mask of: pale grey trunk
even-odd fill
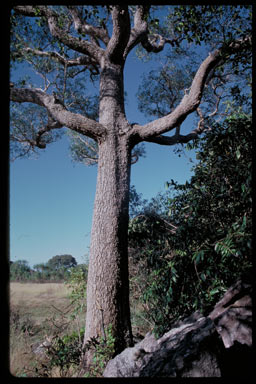
[[[90,257],[87,288],[87,304],[86,327],[84,344],[91,338],[103,334],[106,327],[111,323],[116,343],[116,353],[120,352],[127,346],[132,344],[132,339],[130,319],[127,239],[129,198],[131,154],[128,141],[124,133],[128,124],[124,114],[123,91],[123,82],[122,67],[112,65],[102,70],[100,94],[100,123],[107,127],[108,133],[99,144],[99,154],[97,183],[91,238]]]

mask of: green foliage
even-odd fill
[[[132,185],[130,186],[129,197],[129,213],[130,217],[134,217],[139,214],[142,210],[145,204],[146,204],[146,200],[142,198],[142,194],[138,194],[136,190],[134,185]]]
[[[200,293],[201,306],[208,307],[209,298],[214,294],[221,291],[231,285],[240,274],[247,271],[251,266],[251,211],[252,207],[251,188],[251,154],[252,132],[250,117],[245,115],[232,115],[221,125],[215,124],[214,128],[206,134],[199,144],[199,151],[197,155],[199,162],[194,169],[195,173],[190,182],[185,185],[178,185],[172,181],[170,185],[179,193],[170,203],[173,218],[179,225],[175,236],[174,247],[178,246],[182,240],[182,250],[186,252],[187,256],[192,258],[198,283],[197,288]]]
[[[37,133],[42,127],[42,125],[47,125],[47,121],[48,117],[43,108],[29,103],[18,105],[12,102],[10,104],[10,157],[12,161],[20,157],[25,157],[33,155],[38,155],[36,144],[36,137]],[[54,142],[60,138],[64,130],[59,130],[56,132],[50,131],[45,134],[43,134],[40,141],[41,145],[46,145]],[[29,77],[26,77],[19,81],[18,82],[17,86],[23,87],[30,85]]]
[[[251,118],[244,114],[233,114],[221,125],[216,123],[205,135],[202,139],[194,143],[197,153],[198,162],[194,168],[194,173],[190,181],[182,185],[176,183],[172,180],[168,185],[171,193],[165,201],[165,215],[150,214],[138,216],[130,222],[130,257],[136,271],[132,279],[136,280],[136,288],[143,284],[139,296],[147,316],[155,325],[155,331],[159,336],[170,327],[170,323],[196,310],[200,310],[207,313],[228,287],[243,274],[251,270],[252,262],[252,227],[251,164],[252,135]]]
[[[31,270],[26,260],[17,260],[19,261],[11,262],[10,265],[10,278],[13,282],[15,280],[18,281],[29,280],[31,276]]]
[[[170,8],[169,21],[174,27],[174,32],[190,43],[193,42],[199,46],[203,42],[215,41],[228,43],[232,40],[246,36],[249,33],[251,33],[251,21],[252,17],[251,12],[252,9],[250,5],[235,6],[235,5],[228,6],[222,5],[183,5]]]
[[[75,259],[72,255],[57,255],[53,257],[47,262],[47,263],[50,268],[57,271],[63,268],[68,269],[69,269],[77,265],[77,263]]]
[[[10,261],[10,277],[11,281],[32,281],[36,282],[53,281],[61,281],[67,279],[71,273],[71,269],[77,266],[75,258],[70,255],[60,255],[52,257],[47,263],[40,263],[33,266],[33,269],[30,268],[26,260],[19,260],[15,262]],[[79,268],[86,269],[86,267],[80,264]]]
[[[179,62],[172,59],[167,61],[166,65],[160,67],[151,71],[143,76],[141,85],[139,87],[137,95],[138,99],[138,107],[140,111],[145,113],[145,115],[158,116],[164,116],[176,107],[184,95],[184,89],[189,88],[193,72],[191,71],[192,67],[190,63],[182,66]]]
[[[64,336],[59,334],[54,336],[44,347],[44,358],[37,357],[29,367],[24,367],[24,375],[31,377],[50,377],[48,378],[56,377],[56,371],[59,377],[71,377],[79,368],[80,360],[82,352],[82,340],[84,333],[84,329],[83,329],[77,333],[78,332],[73,332]]]
[[[77,58],[76,53],[54,38],[49,32],[48,23],[45,17],[40,16],[40,12],[38,8],[37,17],[31,18],[11,12],[11,39],[10,43],[11,71],[11,78],[15,70],[15,87],[38,87],[52,94],[54,93],[73,113],[80,113],[90,118],[98,119],[98,98],[93,95],[86,95],[84,91],[88,86],[88,82],[98,81],[98,72],[92,66],[82,67],[65,66],[58,61],[54,55],[44,56],[35,55],[36,50],[56,53],[66,59]],[[37,152],[37,148],[34,140],[42,126],[46,126],[48,121],[48,114],[44,109],[30,104],[24,105],[11,103],[11,129],[10,140],[11,158],[30,156]],[[80,7],[85,17],[89,18],[93,25],[100,25],[101,20],[107,19],[108,11],[106,7],[93,7]],[[62,6],[53,7],[58,17],[58,26],[65,34],[70,26],[69,14],[66,7]],[[40,137],[41,144],[49,144],[60,138],[64,134],[63,130],[47,131]],[[74,140],[76,144],[76,137],[70,136],[72,156],[76,157],[75,150],[73,153]],[[33,77],[24,76],[24,69],[32,73]]]
[[[236,39],[240,39],[251,35],[252,28],[251,21],[251,6],[225,6],[191,5],[189,6],[173,6],[169,8],[168,16],[162,26],[161,34],[169,38],[175,38],[177,43],[171,50],[167,51],[160,65],[143,76],[137,95],[139,109],[147,116],[161,117],[169,113],[178,105],[185,93],[189,91],[193,77],[203,59],[212,51]],[[200,107],[201,112],[204,117],[204,126],[211,126],[213,121],[209,118],[217,113],[221,116],[227,116],[231,107],[236,110],[247,105],[247,114],[251,109],[251,84],[252,52],[251,48],[246,47],[230,57],[210,74],[202,96]],[[198,120],[197,112],[193,112],[194,117]]]
[[[68,287],[71,291],[69,295],[69,297],[74,307],[72,314],[73,319],[74,318],[85,309],[86,303],[86,285],[88,270],[86,265],[80,265],[71,269],[70,274],[66,282],[65,282]]]
[[[82,349],[82,345],[81,341],[85,330],[80,330],[79,335],[76,331],[69,335],[64,335],[63,337],[57,336],[53,339],[51,345],[47,349],[47,356],[49,360],[47,367],[50,371],[53,367],[57,367],[60,369],[60,373],[62,377],[68,372],[71,366],[79,366],[80,362],[81,355]]]
[[[73,161],[82,163],[86,165],[93,165],[97,164],[98,160],[98,145],[96,141],[92,139],[73,131],[68,131],[68,135],[70,139],[70,146],[71,156]]]
[[[35,280],[41,281],[44,280],[50,280],[51,276],[51,272],[52,272],[50,268],[47,264],[41,263],[33,266],[34,271],[34,276]]]
[[[94,340],[89,341],[85,348],[86,349],[94,349],[94,353],[91,366],[90,365],[89,370],[84,377],[101,377],[108,361],[113,358],[115,350],[115,338],[113,337],[112,326],[113,325],[109,324],[104,331],[105,335],[94,339]]]

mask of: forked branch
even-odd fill
[[[200,104],[205,84],[206,84],[207,78],[213,68],[217,68],[223,61],[223,59],[227,60],[232,54],[248,45],[251,46],[251,37],[246,37],[230,44],[229,46],[225,46],[209,54],[207,58],[202,63],[196,73],[191,85],[189,92],[185,94],[180,103],[172,112],[165,116],[142,126],[140,125],[134,125],[133,129],[129,132],[135,144],[142,141],[148,141],[163,145],[172,145],[178,143],[185,143],[197,137],[198,133],[202,133],[202,125],[198,127],[187,135],[183,135],[177,134],[172,137],[161,136],[163,134],[170,131],[176,127],[180,126],[187,116],[198,108]]]
[[[60,101],[57,97],[48,94],[39,89],[17,88],[10,87],[10,97],[12,101],[21,103],[28,102],[36,104],[45,108],[52,119],[57,124],[61,126],[65,126],[77,132],[88,136],[96,140],[103,137],[106,133],[106,129],[99,123],[80,114],[68,111],[66,107]],[[54,125],[52,125],[47,128],[53,129]]]

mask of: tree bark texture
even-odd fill
[[[117,335],[116,350],[121,351],[127,345],[131,345],[132,341],[129,306],[128,256],[127,248],[128,207],[130,176],[130,155],[126,142],[117,144],[114,137],[111,137],[99,146],[99,155],[97,184],[91,237],[90,260],[87,285],[87,306],[85,343],[93,336],[102,335],[102,329],[111,323],[114,335]]]
[[[87,308],[84,346],[91,338],[104,334],[104,328],[111,324],[115,341],[115,352],[119,353],[127,346],[132,345],[132,336],[130,318],[128,264],[128,238],[127,240],[130,178],[131,156],[131,150],[128,136],[124,133],[127,129],[128,123],[124,114],[123,89],[123,70],[122,66],[109,63],[103,66],[101,75],[100,98],[100,115],[99,122],[108,129],[107,135],[99,142],[97,186],[94,207],[93,221],[91,235],[90,259],[87,286]]]

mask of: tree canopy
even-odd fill
[[[62,281],[68,277],[72,269],[76,269],[74,268],[77,267],[77,262],[75,258],[71,255],[57,255],[48,260],[46,263],[41,263],[35,264],[32,269],[26,260],[19,260],[14,262],[10,261],[10,277],[12,281]],[[81,267],[81,265],[78,266]]]
[[[75,259],[72,255],[64,254],[66,255],[57,255],[51,258],[47,263],[47,264],[50,268],[54,270],[67,269],[71,268],[77,265],[77,263]]]
[[[23,76],[15,82],[15,88],[34,87],[35,78],[32,72],[37,73],[37,94],[26,95],[27,101],[35,103],[21,104],[11,103],[11,155],[13,159],[33,153],[58,139],[63,134],[62,123],[56,123],[47,103],[48,114],[44,112],[46,105],[39,93],[39,89],[54,96],[58,104],[73,113],[85,116],[88,120],[80,119],[80,128],[67,124],[69,128],[70,146],[73,159],[90,165],[97,163],[97,129],[94,123],[95,136],[91,134],[85,136],[82,127],[85,121],[98,120],[99,95],[85,92],[88,88],[87,84],[98,84],[100,73],[98,63],[98,57],[109,42],[113,22],[110,16],[112,11],[110,6],[70,6],[32,7],[16,6],[11,14],[11,75],[22,65],[27,64],[31,75]],[[218,112],[224,113],[220,105],[230,95],[232,87],[226,87],[228,83],[240,88],[240,98],[247,99],[243,93],[244,83],[250,69],[251,45],[251,25],[252,11],[250,6],[197,5],[185,6],[157,7],[153,6],[137,7],[131,5],[128,9],[130,17],[134,19],[131,37],[124,55],[128,55],[132,48],[137,46],[138,56],[142,53],[151,56],[162,51],[166,45],[172,46],[166,53],[163,66],[148,73],[138,92],[139,108],[148,115],[163,117],[173,111],[189,88],[200,63],[202,56],[221,47],[221,61],[218,56],[218,66],[213,64],[209,73],[201,105],[196,108],[197,127],[188,136],[179,134],[169,139],[158,138],[153,140],[161,144],[169,145],[190,140],[203,130],[209,119]],[[13,91],[12,100],[24,99],[25,95]],[[134,160],[142,153],[134,152]],[[143,33],[146,26],[149,38]],[[142,137],[152,142],[151,137]],[[138,26],[143,23],[143,31]]]

